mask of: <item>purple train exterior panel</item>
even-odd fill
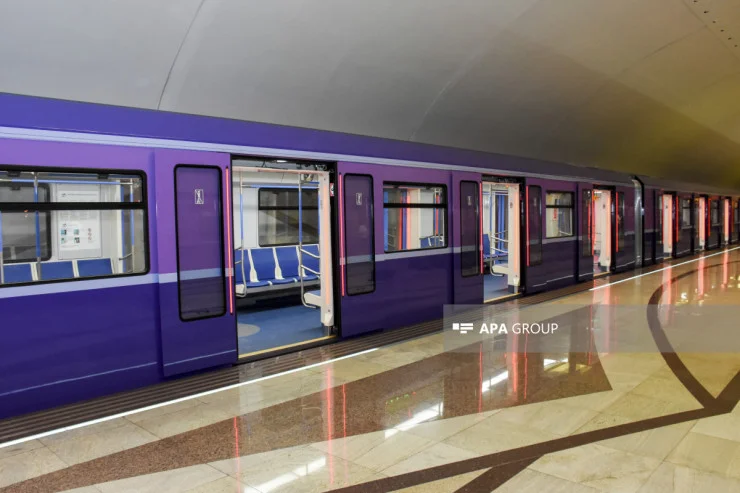
[[[442,305],[453,303],[458,298],[471,303],[478,303],[482,301],[483,290],[481,277],[461,278],[459,257],[460,235],[455,219],[459,214],[459,184],[462,179],[480,182],[480,174],[430,170],[421,171],[417,168],[392,167],[355,163],[340,162],[337,171],[342,175],[348,174],[373,175],[374,246],[375,254],[375,291],[353,295],[345,292],[341,299],[342,336],[351,336],[375,330],[398,327],[442,317]],[[411,251],[385,252],[385,243],[383,189],[384,182],[430,185],[441,185],[447,188],[447,215],[445,219],[447,242],[445,247]],[[356,252],[365,252],[366,239],[362,237],[347,237],[353,219],[365,220],[354,215],[344,221],[348,228],[344,233],[347,244],[346,249],[354,257]],[[345,190],[342,194],[345,200],[352,200],[352,196]],[[343,262],[355,262],[356,258],[345,258]]]
[[[577,277],[578,281],[586,281],[592,279],[594,274],[593,249],[593,228],[594,224],[593,211],[593,184],[582,182],[577,184],[577,194],[575,199],[576,211],[576,217],[578,240],[578,244],[576,253],[578,270],[577,271]]]
[[[575,283],[577,270],[576,251],[579,241],[575,233],[570,236],[552,237],[548,238],[547,227],[548,214],[556,214],[555,208],[548,211],[547,205],[547,193],[565,192],[573,194],[574,204],[579,204],[575,198],[577,190],[577,182],[535,179],[528,178],[526,182],[527,187],[531,190],[535,187],[541,188],[541,211],[539,223],[539,229],[541,240],[541,259],[538,263],[532,254],[527,255],[529,262],[525,274],[527,294],[565,286]],[[530,231],[529,235],[530,249],[536,247],[533,244],[535,225],[530,222],[529,226]],[[573,210],[573,221],[579,215],[575,206]],[[530,221],[534,216],[530,214]]]

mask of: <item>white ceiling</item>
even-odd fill
[[[740,47],[740,3],[732,0],[13,0],[0,0],[0,91],[226,117],[446,145],[740,187]]]

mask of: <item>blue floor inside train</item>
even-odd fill
[[[484,277],[484,301],[505,296],[509,294],[508,287],[508,276],[495,276],[487,273]]]
[[[321,323],[319,310],[307,308],[302,305],[293,306],[255,311],[240,310],[237,316],[239,337],[238,342],[240,354],[244,354],[301,342],[323,337],[324,333]]]

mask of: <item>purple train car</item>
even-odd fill
[[[381,330],[388,330],[441,317],[444,304],[481,304],[546,290],[739,241],[738,198],[731,192],[554,163],[390,140],[197,116],[0,94],[0,383],[0,419],[152,384],[182,375]]]

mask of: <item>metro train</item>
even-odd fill
[[[738,242],[740,219],[738,192],[543,161],[413,143],[209,117],[0,94],[0,315],[3,342],[0,346],[0,419],[152,384],[205,369],[234,364],[380,330],[391,330],[441,317],[445,304],[480,304],[548,290]]]

